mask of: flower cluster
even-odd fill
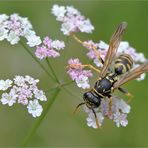
[[[72,33],[76,32],[80,32],[91,33],[94,28],[91,23],[89,19],[87,19],[82,15],[81,14],[78,10],[71,6],[65,6],[67,7],[57,5],[53,5],[52,10],[52,15],[53,13],[56,17],[56,20],[62,22],[61,29],[61,30],[64,34],[65,35],[70,35]]]
[[[51,38],[47,37],[49,36],[45,37],[41,45],[39,46],[37,46],[37,48],[35,52],[36,57],[40,59],[41,60],[47,57],[51,57],[55,58],[59,56],[60,56],[60,55],[59,51],[63,49],[64,49],[65,45],[63,41],[49,39]]]
[[[17,14],[14,13],[9,16],[5,14],[0,14],[0,41],[4,40],[5,39],[13,45],[18,43],[20,39],[20,37],[22,37],[26,38],[27,42],[27,44],[31,47],[33,47],[40,44],[41,42],[41,41],[40,37],[36,35],[35,31],[33,30],[32,25],[28,19],[27,17],[22,17]]]
[[[68,61],[67,72],[70,76],[71,78],[71,79],[75,81],[78,87],[85,89],[89,88],[90,87],[89,83],[89,79],[87,78],[92,77],[92,72],[89,70],[84,70],[84,67],[86,66],[82,65],[82,63],[78,60],[80,59],[71,59]]]
[[[36,81],[35,79],[31,77],[26,75],[25,77],[21,76],[15,76],[15,79],[14,77],[13,81],[8,79],[6,80],[0,80],[0,90],[3,91],[2,96],[0,100],[3,105],[8,104],[8,106],[12,106],[14,103],[18,103],[23,105],[28,107],[27,108],[29,113],[32,114],[33,117],[37,117],[41,115],[43,109],[41,105],[40,106],[39,101],[47,101],[47,99],[43,91],[38,89],[37,84],[39,82],[38,78]],[[3,92],[6,91],[8,92]]]
[[[105,60],[106,54],[107,54],[109,45],[102,41],[101,41],[98,43],[94,43],[94,42],[90,40],[91,41],[84,42],[85,47],[86,47],[90,50],[89,51],[87,54],[88,57],[94,61],[94,63],[97,67],[101,67],[102,65],[98,58],[97,54],[96,53],[95,51],[94,53],[93,47],[94,47],[98,50],[98,54],[99,53],[101,58],[104,60]],[[133,60],[134,64],[133,63],[133,68],[135,68],[141,64],[142,63],[146,62],[146,58],[145,58],[143,53],[138,53],[137,54],[136,49],[135,49],[129,45],[130,44],[126,41],[121,41],[121,42],[117,51],[116,57],[117,56],[121,55],[119,54],[123,54],[125,53],[131,56]],[[139,81],[144,79],[145,77],[145,73],[141,75],[137,80]],[[90,46],[87,46],[85,43],[86,43]]]
[[[127,114],[130,112],[131,108],[125,101],[114,96],[113,99],[111,110],[109,110],[109,100],[110,99],[106,98],[101,101],[101,104],[99,108],[95,109],[95,110],[97,117],[98,122],[99,120],[99,124],[101,127],[105,118],[109,118],[109,119],[114,121],[117,127],[123,126],[123,127],[127,126],[128,122],[127,118]],[[93,110],[91,110],[86,107],[84,108],[85,112],[89,115],[88,116],[86,120],[87,120],[87,125],[90,127],[97,128],[95,117],[92,111]]]

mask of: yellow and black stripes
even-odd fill
[[[115,73],[118,75],[123,74],[130,70],[131,69],[133,65],[133,61],[130,55],[126,54],[123,54],[119,56],[115,61]]]
[[[105,96],[97,91],[94,87],[91,92],[94,93],[92,94],[98,97],[99,95],[100,98],[104,98]]]

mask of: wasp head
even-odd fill
[[[99,107],[101,99],[101,97],[100,99],[97,95],[97,97],[94,95],[93,94],[90,90],[89,92],[84,93],[83,98],[87,107],[91,109]]]

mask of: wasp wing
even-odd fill
[[[115,83],[113,87],[115,88],[113,89],[116,89],[120,87],[122,85],[129,81],[137,78],[143,73],[148,72],[148,61],[146,62],[145,63],[141,65],[129,72],[125,74],[124,74],[122,78],[116,82]]]
[[[118,48],[123,34],[126,27],[127,27],[127,23],[126,22],[122,22],[117,28],[112,36],[110,40],[108,51],[106,56],[105,61],[103,65],[103,67],[101,71],[99,76],[102,77],[104,77],[106,74],[108,70],[108,69],[112,62],[115,57],[116,53]]]

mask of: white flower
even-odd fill
[[[125,49],[129,48],[129,43],[125,41],[121,41],[123,42],[120,42],[120,44],[118,48],[118,52],[122,53],[126,50]]]
[[[26,75],[25,77],[25,81],[29,83],[30,84],[35,84],[39,82],[39,80],[37,78],[36,80],[30,76]]]
[[[7,20],[7,19],[10,17],[5,14],[1,14],[0,17],[0,24]]]
[[[147,59],[145,58],[143,53],[137,53],[136,59],[133,60],[138,61],[142,63],[146,62]]]
[[[67,15],[70,16],[76,15],[80,15],[80,12],[72,6],[68,6],[66,7],[67,13]]]
[[[51,45],[53,49],[54,48],[58,50],[58,51],[65,48],[65,45],[63,41],[55,40],[56,41],[52,41]]]
[[[21,37],[25,37],[26,38],[28,42],[26,43],[31,47],[33,47],[40,44],[41,42],[40,37],[36,36],[36,34],[32,27],[32,25],[28,19],[27,17],[22,17],[15,13],[13,14],[11,14],[8,18],[8,16],[4,14],[0,15],[0,41],[1,41],[6,38],[8,42],[13,45],[18,43]]]
[[[14,13],[10,15],[10,19],[13,20],[19,20],[20,18],[20,16],[16,13]]]
[[[0,90],[6,91],[4,90],[7,90],[10,86],[11,88],[12,82],[12,81],[8,79],[7,80],[3,81],[5,80],[0,80]]]
[[[38,45],[41,44],[41,40],[39,36],[33,35],[29,36],[27,38],[28,43],[27,41],[27,44],[31,47],[33,47]]]
[[[18,96],[14,90],[11,90],[9,94],[7,93],[3,93],[2,96],[1,101],[3,105],[8,104],[10,106],[11,106],[16,102],[17,96]]]
[[[94,64],[98,67],[103,67],[103,65],[98,58],[93,60]]]
[[[54,5],[52,9],[52,15],[53,13],[56,17],[56,20],[62,22],[61,28],[61,32],[62,31],[64,35],[70,35],[71,33],[78,32],[92,33],[92,30],[94,30],[94,28],[91,23],[89,19],[84,19],[86,18],[82,15],[81,14],[78,10],[71,6],[67,6],[67,7],[62,6]]]
[[[126,125],[127,127],[128,122],[127,118],[126,120],[127,116],[126,114],[121,114],[120,112],[116,112],[114,115],[114,122],[115,122],[117,127],[120,127],[120,125],[125,127]]]
[[[34,97],[39,100],[42,101],[47,101],[47,99],[43,91],[41,90],[35,89],[33,93],[34,93]]]
[[[81,21],[80,22],[78,28],[79,28],[81,32],[92,33],[92,32],[94,29],[94,28],[91,24],[90,20],[88,18],[87,20]]]
[[[105,42],[101,40],[98,45],[100,49],[108,49],[109,47],[109,45],[105,43]]]
[[[16,77],[12,79],[14,80],[12,81],[8,79],[4,81],[5,80],[0,80],[0,90],[6,91],[9,87],[9,93],[2,93],[2,97],[0,100],[1,101],[3,105],[7,104],[10,106],[12,106],[16,102],[25,106],[26,104],[29,113],[32,114],[33,117],[37,117],[40,116],[43,110],[42,106],[40,105],[38,101],[47,101],[47,99],[43,90],[39,90],[37,86],[37,83],[40,81],[37,79],[35,79],[30,76],[26,75],[27,76],[14,76]]]
[[[114,98],[114,102],[116,106],[116,108],[117,108],[123,112],[121,113],[125,113],[128,114],[129,113],[131,108],[123,99],[119,99],[114,97],[113,100]]]
[[[8,32],[8,30],[2,27],[0,29],[0,41],[5,40],[3,39],[7,38]]]
[[[18,43],[20,39],[18,36],[19,35],[16,35],[14,31],[10,31],[7,37],[7,39],[10,43],[11,44],[13,45]]]
[[[89,127],[98,128],[96,124],[96,120],[93,112],[91,111],[88,115],[87,119],[85,120],[87,120],[87,124]],[[104,117],[101,112],[96,112],[97,119],[99,123],[99,126],[101,126],[103,122],[104,118]]]
[[[56,17],[57,15],[57,20],[61,21],[61,20],[64,16],[66,11],[64,6],[53,5],[52,10],[52,12],[51,13],[55,15]]]
[[[75,29],[75,25],[74,27],[73,23],[69,22],[66,22],[62,24],[61,27],[61,31],[62,31],[64,35],[70,35],[70,33]]]
[[[146,75],[146,73],[142,73],[144,74],[141,74],[139,78],[136,79],[139,81],[141,81],[145,79]]]
[[[18,99],[18,103],[19,103],[23,105],[27,105],[28,103],[28,99],[26,98],[20,98]]]
[[[31,30],[27,28],[24,28],[24,29],[23,33],[25,38],[29,38],[27,37],[32,36],[36,34],[35,31]]]
[[[28,19],[27,17],[20,17],[21,25],[21,26],[23,29],[24,30],[29,30],[29,28],[31,32],[32,30],[31,29],[33,28],[31,23]],[[34,32],[34,31],[33,30],[33,32]]]
[[[29,113],[32,114],[33,117],[39,117],[41,114],[43,110],[42,106],[38,103],[38,100],[34,99],[36,100],[31,101],[33,100],[30,100],[28,105],[27,108]]]
[[[23,76],[15,76],[14,81],[14,83],[18,86],[23,86],[25,84],[25,80]]]
[[[84,89],[90,88],[88,77],[82,75],[76,79],[77,86]]]

